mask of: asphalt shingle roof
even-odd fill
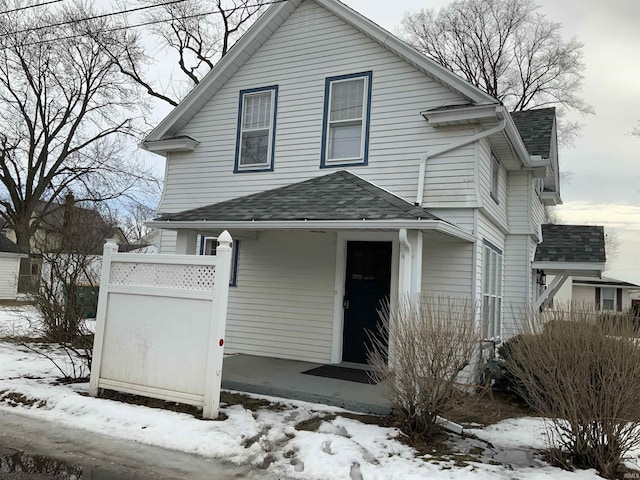
[[[316,220],[346,220],[415,219],[439,219],[427,211],[408,202],[390,193],[347,171],[339,171],[334,173],[274,189],[222,202],[177,213],[163,215],[157,220],[182,221],[275,221]]]
[[[18,245],[10,240],[4,235],[0,233],[0,252],[7,253],[13,253],[20,254],[24,252]]]
[[[553,125],[555,117],[555,108],[545,108],[512,112],[511,116],[530,155],[539,155],[546,159],[550,158]]]
[[[540,262],[599,263],[606,262],[604,228],[600,226],[591,226],[544,224],[542,230],[543,242],[536,247],[535,261]]]

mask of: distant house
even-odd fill
[[[630,310],[634,302],[633,297],[640,293],[640,285],[607,277],[603,277],[599,279],[580,277],[572,277],[565,283],[564,287],[559,290],[555,297],[555,304],[560,305],[575,302],[581,304],[591,305],[601,311],[608,312],[625,312]]]
[[[4,235],[0,234],[0,300],[15,300],[17,296],[20,261],[23,258],[28,258],[28,255],[19,248],[15,243],[11,241]]]
[[[77,204],[73,196],[70,192],[65,198],[65,203],[53,203],[39,202],[34,212],[33,221],[38,221],[38,227],[30,241],[30,255],[21,261],[19,291],[27,291],[31,285],[39,281],[42,268],[43,257],[60,253],[71,253],[87,255],[101,255],[103,246],[106,238],[116,238],[118,244],[125,245],[129,243],[120,228],[115,227],[105,220],[97,210],[83,207]],[[7,236],[12,242],[16,240],[15,232],[8,225],[5,230]]]

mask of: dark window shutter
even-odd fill
[[[622,290],[621,288],[617,288],[616,291],[616,310],[619,312],[623,311],[622,310]]]
[[[596,309],[599,310],[600,310],[601,298],[601,289],[600,287],[596,287],[595,290],[595,301]]]

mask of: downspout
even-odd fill
[[[411,266],[412,248],[408,238],[407,228],[399,228],[399,241],[401,248],[401,253],[400,257],[401,263],[401,270],[403,274],[401,279],[401,284],[399,290],[400,296],[410,293],[411,287]],[[408,261],[406,260],[408,255]]]
[[[503,118],[495,127],[465,138],[463,140],[446,145],[430,152],[424,153],[421,157],[420,162],[418,184],[417,194],[415,202],[415,206],[421,206],[423,201],[427,159],[435,157],[478,141],[481,139],[499,132],[505,129],[506,123],[506,119]]]

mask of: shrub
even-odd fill
[[[461,377],[461,373],[470,363],[479,346],[481,336],[476,324],[476,309],[474,304],[467,300],[438,298],[423,296],[415,299],[407,298],[391,311],[388,306],[382,310],[378,333],[370,335],[373,346],[368,355],[374,381],[385,381],[385,393],[391,403],[405,433],[428,438],[438,431],[437,418],[451,406],[456,385],[471,379]]]
[[[502,352],[507,372],[513,377],[512,385],[534,410],[549,419],[548,440],[551,452],[560,452],[557,459],[567,466],[571,465],[581,468],[595,468],[605,477],[614,478],[621,466],[623,456],[631,449],[640,445],[640,411],[637,406],[640,398],[640,332],[631,319],[618,315],[604,315],[582,308],[575,308],[570,311],[546,311],[531,321],[533,332],[513,338]]]

